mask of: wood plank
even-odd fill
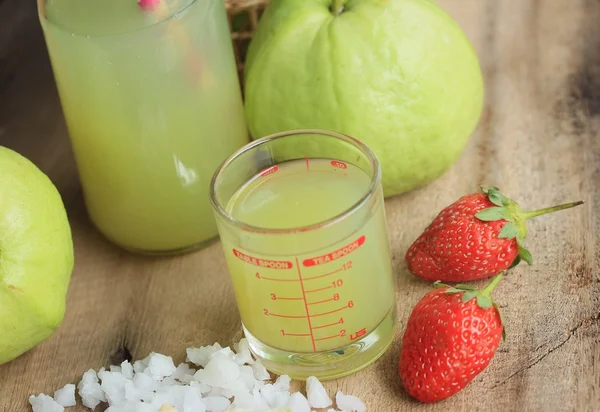
[[[600,213],[600,25],[600,3],[593,0],[442,0],[441,4],[462,26],[479,54],[486,79],[486,109],[479,127],[466,150],[452,170],[431,185],[386,201],[394,268],[398,276],[399,323],[404,326],[413,305],[431,286],[408,275],[403,259],[407,247],[442,207],[482,184],[496,184],[523,206],[531,209],[583,198],[587,203],[579,209],[538,218],[529,224],[528,245],[535,258],[534,267],[520,266],[509,274],[496,294],[506,316],[508,336],[488,369],[460,394],[437,405],[420,405],[408,398],[395,376],[401,338],[400,330],[393,346],[378,363],[353,376],[327,383],[325,387],[359,395],[373,411],[446,410],[497,411],[600,411]],[[72,225],[76,252],[76,265],[68,297],[68,311],[60,331],[39,347],[0,368],[0,412],[28,411],[27,398],[31,393],[50,393],[68,382],[76,382],[89,367],[97,369],[127,357],[142,358],[152,350],[173,355],[176,361],[183,360],[185,347],[216,342],[228,344],[240,338],[240,324],[219,243],[215,243],[197,253],[169,258],[149,258],[131,255],[112,246],[94,231],[85,213],[68,138],[33,3],[3,0],[0,7],[0,44],[0,61],[5,69],[0,79],[0,143],[26,155],[51,177],[63,195]]]

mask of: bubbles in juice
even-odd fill
[[[339,215],[360,202],[369,191],[370,179],[362,170],[352,165],[330,159],[311,159],[286,162],[270,168],[252,179],[238,190],[228,204],[227,210],[237,220],[256,227],[275,229],[288,229],[276,234],[243,230],[235,236],[223,230],[222,240],[242,320],[247,331],[260,342],[273,348],[293,352],[319,352],[342,348],[362,339],[378,327],[394,308],[395,292],[387,235],[383,199],[379,188],[355,212],[336,222],[309,230],[293,229],[320,223]]]

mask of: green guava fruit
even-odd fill
[[[464,149],[479,120],[483,104],[483,79],[477,56],[465,35],[455,21],[431,0],[273,0],[267,7],[248,49],[245,65],[245,108],[250,133],[253,139],[274,133],[296,129],[314,128],[336,131],[358,138],[373,150],[382,165],[384,194],[388,196],[399,194],[425,184],[441,176],[457,159]]]
[[[73,247],[70,227],[61,197],[50,179],[31,162],[16,152],[0,146],[0,364],[10,361],[32,348],[50,336],[61,323],[64,315],[66,295],[74,263]]]

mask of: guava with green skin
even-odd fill
[[[373,150],[382,165],[384,194],[388,197],[399,194],[423,185],[441,176],[460,156],[479,120],[483,104],[483,79],[477,56],[462,30],[452,18],[430,0],[273,0],[267,7],[249,47],[245,65],[245,108],[250,133],[253,138],[295,129],[315,128],[336,131],[358,138]]]
[[[74,263],[74,254],[70,227],[61,197],[51,180],[29,160],[14,151],[0,146],[0,364],[10,361],[42,342],[52,334],[62,322],[65,313],[66,295]]]

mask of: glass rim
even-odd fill
[[[372,199],[381,181],[381,166],[375,154],[366,144],[351,136],[337,132],[319,129],[296,129],[272,134],[252,141],[236,151],[221,163],[214,173],[210,183],[210,201],[214,211],[222,218],[245,231],[264,234],[283,234],[307,232],[328,227],[342,221],[360,209]],[[266,228],[247,224],[233,217],[217,199],[216,183],[223,171],[232,165],[240,156],[257,147],[277,139],[304,134],[315,134],[334,138],[348,143],[361,151],[371,163],[373,169],[369,185],[359,200],[333,217],[308,225],[289,228]]]
[[[48,0],[37,0],[39,19],[66,33],[76,36],[88,38],[107,38],[113,36],[117,36],[138,33],[166,23],[174,18],[174,16],[186,10],[194,4],[195,4],[197,0],[190,0],[189,4],[183,6],[174,11],[170,12],[158,21],[132,30],[123,31],[111,33],[89,34],[68,30],[63,26],[48,18],[46,14],[46,4]]]

